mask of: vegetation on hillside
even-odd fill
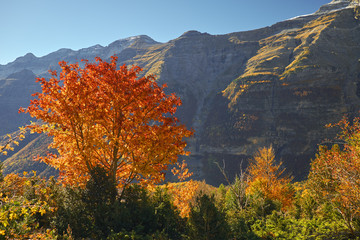
[[[31,129],[38,132],[46,132],[55,138],[53,145],[58,151],[58,155],[51,155],[43,160],[59,169],[65,181],[41,178],[34,173],[0,175],[0,240],[5,239],[155,239],[159,240],[174,239],[206,240],[237,239],[360,239],[360,119],[356,118],[351,121],[344,119],[334,126],[339,126],[341,131],[335,145],[330,148],[320,146],[318,153],[312,162],[308,180],[301,182],[292,182],[291,176],[286,175],[284,166],[276,161],[273,147],[260,148],[250,161],[249,167],[230,182],[224,169],[219,169],[228,181],[228,186],[211,187],[204,182],[187,180],[191,175],[185,162],[176,164],[172,172],[179,181],[158,185],[169,165],[177,163],[177,154],[186,153],[183,138],[191,135],[191,131],[180,125],[172,115],[181,101],[174,95],[165,95],[162,88],[155,84],[153,77],[136,78],[139,69],[122,66],[118,71],[115,57],[110,64],[98,59],[96,64],[86,63],[84,70],[75,65],[61,64],[63,71],[57,80],[55,71],[51,80],[39,79],[44,89],[26,111],[43,120],[45,125],[32,125]],[[0,150],[1,154],[24,137],[20,135],[8,139]]]
[[[263,148],[254,156],[253,163],[246,172],[239,176],[228,186],[221,185],[217,188],[208,185],[203,182],[185,181],[144,188],[137,184],[130,185],[120,191],[104,169],[96,168],[91,172],[91,176],[84,188],[64,185],[54,179],[45,179],[24,173],[24,176],[10,174],[1,179],[0,196],[1,205],[0,212],[0,239],[174,239],[356,239],[360,237],[360,217],[358,199],[359,175],[355,175],[359,170],[359,158],[345,159],[354,169],[340,168],[339,171],[348,171],[349,175],[342,175],[342,182],[326,171],[340,167],[330,161],[329,155],[346,154],[347,150],[336,149],[326,153],[328,165],[324,167],[324,148],[319,149],[319,153],[312,163],[309,179],[303,182],[291,183],[288,176],[279,175],[280,165],[272,161],[272,148]],[[355,184],[350,189],[348,184]]]

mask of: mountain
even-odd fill
[[[135,46],[139,48],[145,48],[152,45],[157,44],[154,40],[147,36],[142,35],[140,36],[130,37],[125,39],[121,39],[114,42],[105,47],[98,45],[93,46],[88,48],[84,48],[77,51],[72,50],[64,48],[39,58],[35,57],[32,53],[29,53],[24,56],[18,58],[14,61],[5,65],[0,65],[0,79],[20,70],[25,69],[31,70],[34,74],[38,75],[42,75],[47,74],[49,69],[55,70],[59,69],[58,64],[59,61],[65,61],[73,63],[79,62],[83,59],[87,59],[91,60],[98,56],[104,59],[107,59],[114,54],[119,53],[125,49],[134,47]]]
[[[256,30],[218,35],[189,31],[177,38],[166,43],[159,43],[146,36],[139,36],[116,41],[105,48],[99,45],[77,51],[62,49],[40,58],[28,54],[6,65],[0,65],[0,92],[15,92],[13,98],[1,98],[0,114],[17,110],[18,106],[27,106],[29,95],[24,96],[26,91],[36,91],[36,84],[28,80],[36,75],[45,76],[49,68],[56,69],[57,62],[61,60],[76,62],[83,58],[91,60],[97,55],[105,59],[116,53],[121,63],[139,65],[144,69],[143,74],[153,73],[157,75],[160,83],[168,83],[167,92],[174,92],[181,97],[183,104],[179,109],[177,114],[181,121],[196,131],[195,136],[189,140],[189,149],[192,153],[189,160],[190,166],[198,178],[205,178],[209,184],[218,184],[222,179],[215,163],[225,163],[226,169],[231,176],[238,172],[243,161],[243,168],[257,148],[272,145],[276,151],[277,158],[300,180],[306,176],[310,160],[314,157],[318,145],[325,139],[335,136],[336,130],[323,127],[328,123],[335,122],[341,119],[343,115],[354,116],[358,113],[360,101],[360,11],[357,1],[345,0],[335,0],[323,6],[313,14],[296,17]],[[16,130],[17,126],[24,124],[28,117],[11,114],[3,119],[5,130],[1,129],[0,134]],[[16,154],[5,160],[5,164],[11,163],[16,167]]]

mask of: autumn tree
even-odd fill
[[[82,184],[89,178],[89,174],[94,168],[99,167],[105,169],[108,174],[120,187],[124,187],[135,180],[144,183],[152,183],[161,181],[164,177],[164,172],[169,164],[177,162],[178,155],[186,154],[185,148],[186,144],[184,138],[191,136],[192,132],[186,129],[184,125],[179,124],[174,114],[181,101],[175,94],[164,94],[165,85],[161,86],[157,84],[153,75],[138,77],[142,69],[136,66],[130,67],[123,65],[119,67],[117,63],[117,57],[113,56],[109,63],[97,57],[95,63],[91,63],[86,60],[83,68],[77,64],[68,64],[64,61],[59,63],[61,70],[59,74],[55,71],[50,71],[52,76],[49,80],[38,78],[42,88],[42,92],[34,94],[35,99],[31,101],[30,106],[21,110],[40,120],[29,127],[33,132],[46,133],[54,139],[50,146],[59,152],[39,159],[60,170],[62,179],[67,183],[74,184]]]
[[[309,187],[321,201],[331,204],[339,212],[346,223],[350,231],[354,233],[356,224],[355,220],[360,221],[360,118],[355,118],[351,123],[347,118],[343,118],[340,122],[327,126],[332,127],[336,126],[340,127],[341,131],[338,137],[334,142],[337,142],[330,148],[324,146],[320,146],[316,158],[312,161],[309,175],[307,183]]]
[[[267,148],[265,147],[259,149],[250,162],[248,168],[248,183],[247,192],[251,194],[258,192],[263,195],[266,199],[275,200],[281,202],[283,208],[289,207],[291,204],[293,199],[294,191],[290,186],[291,178],[284,175],[285,168],[282,168],[282,163],[276,164],[274,151],[272,147]]]

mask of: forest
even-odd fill
[[[246,169],[240,169],[234,180],[229,178],[224,167],[219,162],[219,170],[228,184],[216,187],[191,179],[192,174],[180,156],[189,154],[186,149],[186,139],[192,136],[193,132],[180,123],[174,115],[182,100],[174,94],[164,94],[165,86],[158,86],[153,75],[139,77],[140,67],[117,66],[117,57],[112,57],[110,63],[97,58],[95,63],[84,61],[84,66],[60,62],[62,72],[51,71],[52,77],[48,80],[40,77],[37,81],[41,84],[42,92],[34,95],[35,99],[31,101],[29,107],[19,110],[23,113],[27,113],[38,120],[22,128],[16,136],[9,135],[4,145],[0,147],[0,154],[6,154],[25,137],[23,132],[44,133],[53,138],[50,148],[57,149],[46,155],[36,158],[59,170],[60,176],[47,179],[36,176],[36,172],[17,174],[0,175],[0,239],[191,239],[195,240],[226,239],[360,239],[360,118],[344,116],[340,122],[326,126],[338,129],[338,136],[320,146],[312,161],[307,179],[301,182],[295,182],[282,163],[277,160],[272,146],[263,146],[252,156]],[[164,182],[166,173],[172,175],[173,181]]]

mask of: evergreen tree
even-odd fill
[[[190,238],[200,240],[221,240],[229,238],[229,227],[225,219],[225,214],[217,209],[215,203],[214,196],[208,197],[210,196],[203,194],[205,195],[198,196],[196,200],[196,206],[192,207],[189,218],[190,232]]]

